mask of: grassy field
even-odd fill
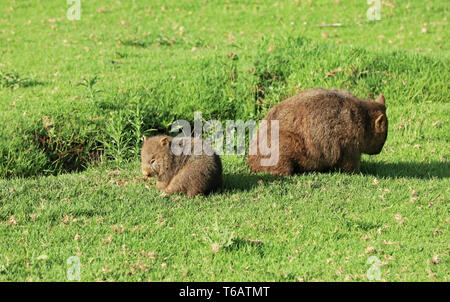
[[[448,1],[382,1],[381,21],[367,21],[367,1],[87,1],[81,0],[81,20],[71,21],[66,18],[68,6],[65,1],[4,0],[0,4],[0,281],[67,281],[68,257],[79,256],[82,281],[367,281],[373,255],[378,258],[381,281],[449,281],[450,215],[450,138]],[[193,120],[193,111],[201,111],[204,119],[261,119],[273,105],[301,89],[320,86],[346,88],[361,97],[371,98],[382,92],[386,97],[390,132],[382,154],[362,157],[362,174],[314,173],[282,178],[250,173],[244,156],[224,156],[224,191],[207,197],[161,196],[151,182],[142,180],[138,158],[142,135],[168,131],[175,119]],[[323,27],[318,25],[341,22],[342,26]]]

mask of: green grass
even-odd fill
[[[152,281],[358,281],[367,280],[368,258],[375,255],[381,262],[381,279],[388,281],[449,281],[450,122],[448,1],[384,1],[381,22],[366,21],[367,1],[135,1],[82,1],[81,21],[67,21],[65,1],[2,1],[0,11],[0,280],[66,280],[67,257],[80,256],[81,280]],[[261,119],[270,107],[299,90],[317,86],[345,88],[362,97],[372,97],[382,92],[386,95],[390,134],[381,155],[363,157],[362,174],[316,173],[280,178],[250,173],[243,157],[223,156],[225,191],[206,197],[189,198],[182,196],[161,197],[151,182],[141,180],[138,155],[141,135],[167,131],[175,119],[193,120],[193,111],[202,111],[204,119]],[[319,27],[315,24],[339,23],[342,27]]]

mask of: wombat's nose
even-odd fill
[[[149,176],[150,174],[150,173],[149,169],[142,169],[142,172],[144,176]]]

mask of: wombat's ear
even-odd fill
[[[169,145],[168,144],[169,142],[167,137],[163,137],[160,141],[160,145],[163,146]]]
[[[376,100],[374,101],[378,103],[379,103],[383,105],[385,105],[385,98],[383,94],[380,94]]]
[[[143,137],[143,141],[146,142],[149,138],[148,137],[144,135]]]
[[[381,114],[376,118],[375,123],[375,132],[378,133],[382,133],[386,132],[387,123],[386,116],[383,114]]]

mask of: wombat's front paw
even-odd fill
[[[163,198],[168,196],[168,193],[164,192],[163,191],[160,195],[160,197],[164,197]]]

